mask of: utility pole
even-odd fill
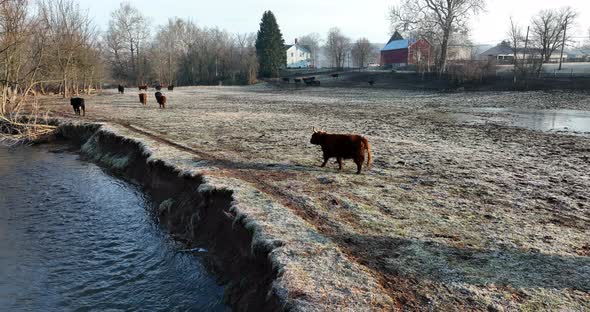
[[[566,37],[566,33],[568,21],[568,18],[566,18],[565,23],[563,26],[563,38],[561,50],[560,60],[559,65],[559,69],[557,70],[561,70],[562,69],[562,65],[563,55],[565,43]]]

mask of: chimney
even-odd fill
[[[298,39],[296,37],[295,39],[295,45],[299,44],[298,43]]]

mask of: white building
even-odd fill
[[[294,45],[285,45],[287,56],[287,68],[307,68],[312,66],[311,52],[309,48],[305,46],[298,44],[298,40],[296,38]]]

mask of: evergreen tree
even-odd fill
[[[277,77],[279,74],[279,69],[286,66],[286,53],[284,45],[284,40],[274,15],[271,11],[265,11],[260,24],[260,29],[258,32],[255,46],[259,62],[259,77]]]

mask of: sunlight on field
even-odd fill
[[[134,89],[120,96],[111,92],[87,98],[87,118],[140,127],[154,135],[190,148],[203,154],[220,169],[216,175],[237,178],[281,202],[335,243],[350,257],[387,282],[382,286],[395,297],[403,297],[411,304],[484,309],[488,307],[520,308],[533,310],[555,306],[577,310],[590,308],[590,245],[590,198],[587,193],[590,184],[590,148],[589,133],[562,133],[533,131],[506,123],[501,111],[487,108],[528,110],[559,109],[590,110],[590,97],[586,93],[506,92],[481,92],[448,94],[368,89],[315,88],[295,90],[280,90],[261,85],[252,87],[201,87],[181,88],[167,93],[169,105],[159,110],[152,95],[146,108],[139,104]],[[356,176],[353,161],[346,161],[342,173],[331,160],[326,168],[320,168],[321,150],[308,142],[314,126],[333,133],[353,133],[365,135],[371,143],[375,160],[372,168]],[[55,109],[71,117],[68,105],[61,98],[46,99]],[[454,117],[457,113],[471,112],[486,122],[470,123]]]

